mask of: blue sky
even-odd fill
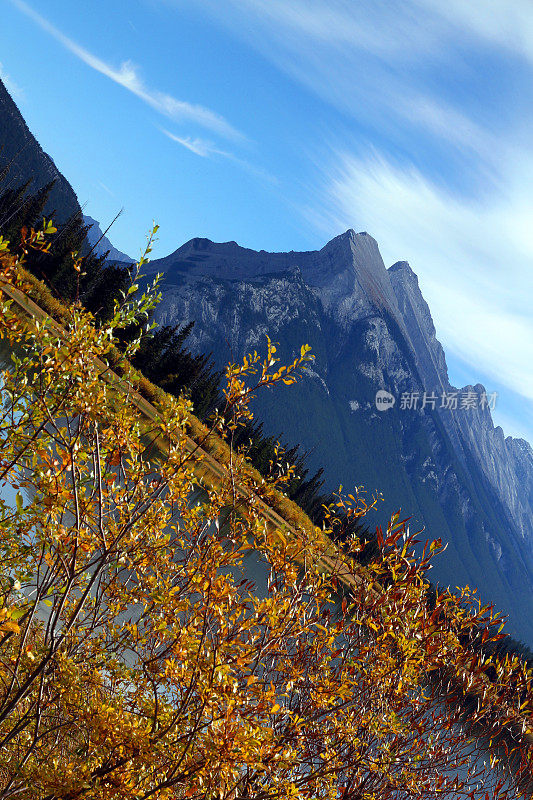
[[[66,0],[8,0],[3,4],[0,37],[0,71],[34,134],[72,184],[87,212],[106,226],[122,206],[125,210],[110,234],[114,245],[136,257],[154,218],[161,226],[155,256],[165,256],[193,235],[270,250],[315,249],[348,227],[369,232],[378,240],[385,264],[407,259],[417,274],[448,357],[452,381],[458,384],[481,382],[500,395],[494,417],[507,433],[533,439],[533,142],[533,8],[529,0],[194,0],[96,0],[73,3]]]

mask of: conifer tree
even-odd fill
[[[209,355],[192,355],[184,345],[192,330],[194,322],[180,326],[160,326],[141,340],[141,344],[133,360],[134,365],[150,380],[175,396],[186,393],[192,400],[197,416],[204,421],[221,401],[220,381],[221,373],[215,371]]]

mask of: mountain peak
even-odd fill
[[[366,232],[357,233],[351,228],[327,242],[320,250],[311,251],[269,252],[263,250],[257,251],[239,246],[235,241],[216,243],[206,238],[196,237],[191,239],[167,257],[153,261],[146,270],[146,274],[162,272],[166,282],[171,284],[194,280],[200,277],[210,277],[219,280],[254,280],[262,276],[290,272],[296,268],[307,284],[319,293],[325,306],[338,310],[343,319],[349,320],[354,314],[369,313],[374,303],[389,310],[399,323],[403,325],[389,277],[381,256],[376,240]]]
[[[410,278],[414,278],[418,281],[417,275],[416,274],[411,267],[408,261],[402,260],[396,262],[388,268],[388,272],[393,274],[398,273],[408,276]]]
[[[330,241],[335,241],[336,239],[341,240],[354,240],[357,235],[358,235],[354,229],[350,228],[351,229],[347,229],[344,233],[340,234],[337,236],[332,240]]]
[[[195,237],[187,242],[182,247],[186,248],[190,248],[196,250],[207,250],[211,249],[214,243],[210,239],[206,238],[199,237]]]
[[[394,272],[402,270],[410,270],[412,271],[408,261],[401,260],[396,262],[391,266],[389,267],[389,271]]]
[[[378,246],[376,240],[369,234],[365,231],[357,232],[351,228],[344,232],[334,237],[334,238],[327,242],[323,249],[335,244],[345,243],[357,245],[365,242],[372,243],[377,247]]]
[[[216,250],[217,252],[229,250],[241,251],[246,249],[233,240],[225,242],[216,242],[205,237],[194,237],[179,248],[176,252],[183,250],[210,251]]]

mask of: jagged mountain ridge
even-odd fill
[[[464,463],[467,464],[467,454],[469,450],[474,453],[476,461],[499,494],[503,496],[514,520],[523,538],[533,544],[533,471],[533,450],[527,440],[505,436],[501,426],[494,427],[489,408],[472,408],[473,421],[467,415],[441,413],[442,420]],[[421,374],[425,387],[438,393],[458,391],[449,382],[448,373],[444,351],[438,340],[429,308],[420,291],[417,277],[407,262],[398,262],[388,269],[396,296],[406,323],[413,348],[416,354]],[[479,396],[486,390],[480,383],[473,386],[463,387],[462,392],[472,391]]]
[[[47,216],[53,216],[56,223],[63,223],[73,216],[82,212],[74,191],[64,176],[60,173],[52,159],[43,150],[29,129],[22,115],[0,79],[0,174],[7,169],[7,173],[0,183],[0,190],[15,187],[30,180],[29,191],[34,192],[46,185],[51,181],[55,181],[44,210]]]
[[[164,273],[163,298],[156,315],[159,323],[173,324],[196,320],[191,342],[197,351],[212,352],[217,366],[240,359],[246,351],[263,347],[266,334],[280,343],[280,353],[288,359],[303,342],[310,343],[316,358],[312,369],[298,387],[264,394],[257,402],[257,411],[267,430],[310,449],[311,468],[324,467],[329,487],[364,485],[370,494],[376,489],[385,495],[377,517],[382,521],[399,507],[427,529],[421,536],[441,537],[448,542],[448,553],[440,558],[434,579],[453,586],[467,584],[479,587],[482,598],[511,613],[511,632],[533,644],[532,604],[533,482],[533,453],[527,441],[505,438],[500,428],[494,428],[489,408],[450,411],[439,407],[402,411],[399,400],[404,392],[452,393],[444,352],[438,341],[429,309],[421,294],[416,276],[405,261],[386,269],[373,237],[348,231],[315,252],[266,253],[239,247],[235,242],[217,244],[205,239],[193,239],[165,258],[152,262],[148,271]],[[375,394],[383,388],[398,398],[394,407],[383,413],[376,409]],[[481,394],[484,390],[480,384],[459,391]]]

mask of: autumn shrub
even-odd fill
[[[151,417],[139,410],[136,374],[124,364],[119,376],[107,363],[118,330],[150,307],[150,296],[116,305],[114,317],[100,327],[83,307],[72,303],[62,326],[24,314],[12,298],[24,289],[18,257],[0,240],[0,334],[15,356],[2,375],[0,427],[0,558],[0,799],[219,798],[223,800],[291,798],[363,798],[506,797],[499,774],[475,758],[475,738],[459,726],[460,713],[446,698],[466,681],[482,700],[472,714],[474,721],[491,715],[501,727],[524,717],[512,706],[518,684],[529,692],[528,676],[512,663],[502,666],[498,684],[485,681],[489,663],[474,662],[459,640],[471,628],[494,638],[489,612],[442,592],[428,609],[424,573],[438,544],[419,560],[403,522],[396,516],[380,541],[380,557],[364,567],[333,547],[327,531],[335,508],[328,509],[324,529],[276,524],[264,513],[271,486],[249,473],[244,455],[232,452],[224,466],[215,466],[200,442],[189,437],[191,406],[186,400],[162,395]],[[252,418],[248,403],[256,390],[281,382],[292,383],[308,358],[305,346],[290,365],[280,366],[270,341],[265,360],[254,354],[227,369],[225,420],[236,426]],[[347,517],[362,512],[355,496],[338,500]],[[46,248],[44,234],[30,232],[25,248]]]

